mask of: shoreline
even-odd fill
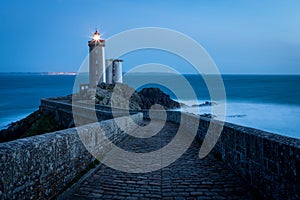
[[[4,120],[2,121],[1,119],[0,126],[0,130],[6,129],[7,128],[12,124],[16,122],[24,119],[34,112],[36,110],[38,110],[38,108],[36,108],[29,112],[21,114],[22,113],[15,115],[11,115],[5,118],[9,118],[12,120]]]

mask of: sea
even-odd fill
[[[286,136],[300,139],[300,128],[299,124],[300,120],[300,75],[221,75],[224,84],[224,88],[219,85],[208,84],[205,77],[216,76],[214,75],[202,75],[188,74],[184,75],[164,74],[148,74],[139,73],[124,75],[123,82],[139,90],[145,87],[159,87],[172,98],[186,104],[182,107],[182,111],[197,114],[212,113],[212,106],[220,106],[219,102],[225,103],[226,111],[225,121],[228,122],[258,129]],[[6,128],[11,123],[21,119],[38,109],[41,98],[67,95],[72,93],[73,89],[79,87],[73,83],[79,78],[75,75],[62,75],[39,73],[0,73],[0,129]],[[226,99],[211,98],[211,93],[218,93],[223,88],[226,94]],[[207,101],[214,103],[210,106],[197,106]]]

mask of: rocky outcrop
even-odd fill
[[[216,102],[206,101],[204,103],[192,105],[192,107],[200,107],[213,106],[218,104]]]
[[[149,109],[152,105],[157,104],[158,104],[164,107],[165,109],[180,108],[180,104],[177,102],[171,99],[169,95],[166,94],[158,88],[145,88],[138,92],[138,94],[141,99],[140,105],[142,109]]]
[[[129,103],[129,108],[133,110],[138,110],[149,109],[153,105],[158,104],[162,106],[166,109],[176,108],[180,108],[180,104],[170,98],[170,96],[166,94],[158,88],[143,88],[140,92],[136,92],[133,88],[125,84],[109,84],[101,83],[96,90],[95,98],[96,104],[111,106],[122,108],[128,108],[125,106]]]
[[[216,116],[217,115],[213,115],[209,113],[204,113],[199,115],[202,117],[211,118],[215,118]]]
[[[95,98],[96,100],[96,104],[104,105],[107,106],[111,106],[121,108],[126,108],[129,106],[129,109],[136,110],[140,110],[142,109],[141,104],[141,99],[137,92],[132,88],[125,84],[108,84],[102,83],[97,87],[96,92]],[[129,105],[128,104],[129,101]]]
[[[45,133],[60,130],[66,128],[61,125],[53,116],[49,115],[43,115],[39,110],[34,112],[25,118],[16,122],[11,123],[7,129],[0,130],[0,143],[3,142],[11,141],[20,138],[22,138]]]

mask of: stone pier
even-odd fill
[[[61,196],[60,199],[154,199],[255,199],[249,186],[222,161],[218,160],[210,153],[205,159],[200,159],[198,155],[200,147],[200,143],[195,140],[188,150],[176,161],[169,166],[156,171],[145,173],[131,173],[115,170],[102,164],[94,172],[78,183],[70,190]],[[153,137],[144,139],[138,139],[129,136],[122,141],[118,146],[128,151],[139,152],[150,152],[161,148],[171,141],[178,129],[178,125],[171,122],[167,122],[163,129]],[[153,128],[149,127],[149,132]]]

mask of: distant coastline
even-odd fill
[[[76,75],[79,73],[70,71],[71,72],[65,71],[67,72],[61,71],[63,72],[0,72],[0,75]],[[228,73],[224,74],[220,74],[223,76],[300,76],[300,74],[288,74],[281,73],[275,74],[251,74],[231,73]],[[130,73],[130,75],[141,75],[156,74],[163,75],[179,75],[174,73],[160,72],[133,72],[135,73]],[[184,73],[180,75],[197,75],[199,74],[191,73]],[[208,76],[215,75],[217,74],[203,74],[201,75]],[[128,72],[123,72],[123,74],[126,74]]]
[[[77,72],[0,72],[0,75],[77,75]]]

